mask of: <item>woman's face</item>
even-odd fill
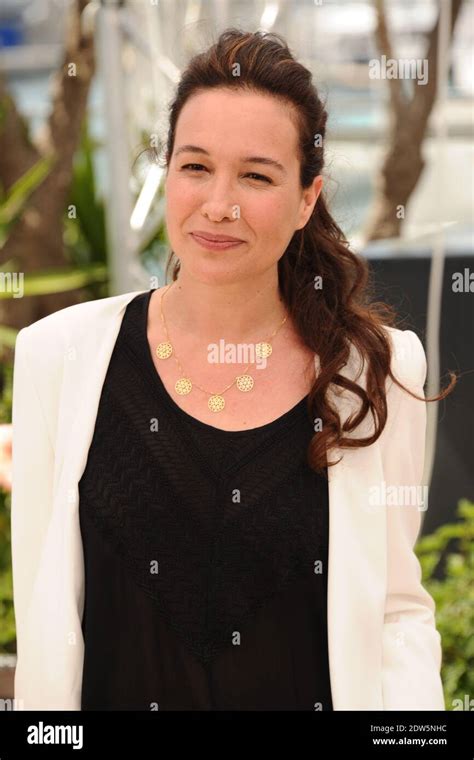
[[[297,155],[297,131],[285,106],[271,96],[218,89],[201,91],[190,98],[181,111],[176,128],[174,148],[169,164],[165,184],[167,233],[171,246],[181,264],[181,272],[201,282],[211,284],[252,281],[271,272],[284,252],[295,231],[305,225],[313,209],[322,186],[322,176],[317,177],[310,188],[302,192],[299,182],[300,167]],[[238,246],[219,250],[206,249],[190,234],[198,230],[213,234],[228,235],[243,240]],[[280,165],[262,162],[258,158],[271,159]]]

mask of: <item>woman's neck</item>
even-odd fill
[[[244,282],[227,285],[217,285],[188,280],[180,275],[177,280],[166,290],[162,304],[164,316],[168,325],[172,325],[174,329],[208,342],[214,342],[222,338],[235,342],[262,340],[267,333],[271,334],[288,313],[278,287],[278,278],[267,279],[263,282]]]

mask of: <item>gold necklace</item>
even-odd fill
[[[177,363],[182,375],[175,383],[175,391],[180,395],[186,395],[190,393],[193,387],[197,387],[209,396],[208,403],[208,407],[211,411],[216,412],[222,411],[225,406],[224,393],[235,384],[238,389],[243,392],[248,392],[253,388],[254,384],[253,377],[247,373],[250,363],[247,366],[242,374],[235,377],[233,381],[219,393],[209,392],[196,383],[193,384],[190,379],[186,375],[169,339],[168,331],[163,311],[163,301],[168,289],[175,283],[170,283],[164,292],[160,302],[160,307],[161,319],[167,340],[159,343],[155,350],[156,356],[160,359],[166,359],[173,355]],[[259,358],[268,358],[272,352],[272,346],[270,342],[287,320],[287,314],[282,321],[267,341],[257,343],[255,348],[256,354]]]

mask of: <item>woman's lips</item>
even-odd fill
[[[204,248],[210,250],[222,250],[230,248],[234,248],[242,244],[244,241],[213,241],[203,237],[194,233],[190,233],[193,239],[200,245]]]

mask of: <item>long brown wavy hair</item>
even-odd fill
[[[369,446],[378,439],[387,421],[386,381],[388,377],[415,398],[425,401],[402,384],[391,372],[391,347],[384,325],[392,325],[397,317],[390,305],[370,300],[369,269],[366,260],[352,252],[343,233],[329,211],[322,191],[305,227],[296,231],[278,264],[279,289],[303,342],[319,356],[319,373],[309,393],[308,410],[313,420],[317,416],[322,422],[321,430],[312,437],[307,454],[307,462],[313,470],[321,472],[330,464],[327,452],[336,447],[341,449]],[[220,87],[265,93],[294,106],[299,137],[300,183],[303,189],[308,188],[316,176],[321,174],[324,166],[324,150],[327,113],[314,85],[310,71],[294,59],[283,37],[275,33],[242,31],[233,27],[225,30],[210,48],[192,58],[180,78],[176,93],[169,107],[170,114],[165,157],[166,168],[173,153],[177,120],[187,100],[198,91]],[[359,410],[343,422],[328,398],[331,385],[356,395],[360,401]],[[339,373],[349,360],[351,344],[357,349],[366,369],[365,388]],[[366,437],[348,437],[371,412],[374,432]],[[444,398],[456,384],[456,374],[450,373],[451,379],[448,387],[438,396],[426,400],[432,401]],[[314,275],[322,276],[323,287],[314,298]],[[179,259],[175,259],[171,279],[177,280],[180,266]],[[172,250],[166,268],[166,275],[175,255]],[[235,76],[235,64],[240,64],[239,76]]]

